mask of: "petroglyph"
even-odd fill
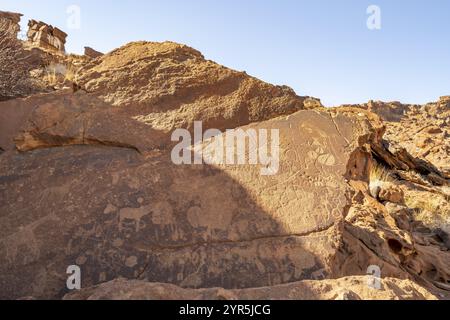
[[[15,210],[25,210],[25,203],[31,204],[33,213],[44,206],[44,200],[52,199],[56,206],[44,208],[62,218],[53,229],[66,235],[60,242],[49,236],[36,243],[35,255],[28,255],[29,261],[38,261],[54,271],[54,281],[58,281],[58,271],[78,261],[83,264],[83,278],[94,285],[101,279],[108,281],[112,275],[166,282],[192,287],[207,287],[214,286],[233,288],[273,285],[310,278],[320,270],[328,276],[338,275],[340,271],[334,262],[341,254],[339,249],[342,238],[340,226],[346,214],[348,199],[342,197],[350,188],[344,177],[352,150],[346,151],[347,142],[337,132],[331,119],[316,112],[304,111],[288,117],[248,126],[280,129],[280,171],[275,176],[260,176],[260,167],[248,165],[236,166],[231,165],[182,167],[172,165],[169,153],[162,152],[152,156],[140,157],[125,148],[75,147],[35,151],[56,169],[53,174],[62,186],[71,185],[69,194],[56,189],[43,195],[29,191],[41,178],[37,175],[19,179],[15,184],[30,179],[22,188],[23,201],[16,204]],[[12,165],[17,176],[25,176],[28,169],[21,169],[20,164],[8,161],[8,153],[0,158],[7,173]],[[9,272],[23,272],[19,259],[9,256]],[[37,252],[49,249],[57,259],[53,263]],[[14,243],[10,238],[2,238],[0,252]],[[27,296],[27,285],[18,281],[19,295]],[[60,215],[60,207],[71,207],[70,214]],[[351,122],[346,118],[340,118],[341,126],[352,126]],[[323,132],[332,132],[334,140],[323,138]],[[59,293],[46,288],[49,298]],[[3,193],[7,198],[13,189],[4,189]],[[31,154],[25,154],[22,161],[26,164]]]
[[[176,225],[175,220],[173,214],[173,209],[169,202],[159,202],[152,206],[151,205],[152,222],[156,225]]]
[[[136,208],[126,208],[120,209],[119,216],[119,230],[122,231],[124,227],[124,225],[130,221],[131,221],[135,229],[135,232],[138,232],[146,226],[142,225],[141,226],[142,218],[145,216],[149,215],[151,211],[151,206],[142,206],[144,207]]]

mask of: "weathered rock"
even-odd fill
[[[379,199],[382,201],[390,202],[398,204],[404,204],[404,194],[401,188],[398,187],[391,183],[384,183],[381,187],[379,192],[378,195]]]
[[[92,95],[114,105],[127,109],[130,115],[156,129],[168,132],[178,128],[186,128],[191,129],[194,121],[203,121],[204,129],[213,128],[223,130],[231,127],[236,127],[257,121],[267,120],[279,115],[286,115],[305,108],[305,97],[298,97],[292,89],[268,84],[249,76],[245,73],[234,71],[204,59],[201,53],[189,47],[171,42],[158,43],[150,42],[136,42],[117,49],[93,61],[81,70],[77,83]]]
[[[20,22],[21,18],[23,15],[19,13],[14,13],[10,12],[0,11],[0,25],[10,31],[16,38],[20,30]]]
[[[61,30],[57,28],[40,21],[30,20],[28,24],[29,29],[27,33],[28,40],[31,45],[41,48],[51,50],[55,50],[64,53],[67,34]]]
[[[443,108],[448,107],[450,103],[450,96],[442,96],[441,98],[440,96],[439,102],[439,106]]]
[[[398,102],[385,103],[380,101],[370,101],[367,105],[367,110],[376,114],[381,117],[383,121],[396,122],[400,121],[404,116],[408,109],[408,106],[405,106]]]
[[[16,148],[21,151],[28,151],[37,149],[78,145],[85,145],[106,146],[128,148],[142,153],[151,151],[168,144],[170,137],[130,118],[120,113],[120,111],[101,101],[88,96],[82,92],[74,95],[70,90],[56,94],[48,94],[30,99],[17,100],[5,103],[0,107],[4,111],[0,118],[6,124],[0,128],[0,145],[6,150],[12,150]]]
[[[411,155],[405,162],[411,162],[415,157],[416,163],[419,158],[432,164],[435,168],[431,171],[429,168],[424,170],[423,165],[416,168],[419,172],[425,171],[429,171],[442,177],[448,179],[450,178],[450,160],[449,156],[450,152],[450,106],[448,102],[448,97],[441,97],[439,102],[425,105],[405,105],[397,102],[393,103],[371,102],[363,107],[379,115],[384,121],[386,128],[386,134],[384,138],[389,141],[390,146],[390,150],[398,153],[397,157],[404,157],[406,152]]]
[[[435,230],[436,234],[441,242],[450,250],[450,234],[444,230],[443,230],[439,228]]]
[[[137,280],[131,281],[120,279],[91,288],[86,289],[66,295],[64,299],[69,300],[320,300],[426,300],[437,300],[435,296],[422,287],[409,280],[402,280],[387,278],[380,280],[380,290],[369,286],[375,279],[371,277],[349,277],[335,280],[304,281],[283,285],[269,287],[234,290],[226,290],[222,288],[200,289],[184,289],[170,284],[152,283]]]
[[[84,47],[84,55],[90,58],[94,58],[93,59],[103,56],[104,54],[89,47]]]
[[[388,212],[395,221],[399,229],[404,230],[411,231],[411,229],[412,215],[410,211],[407,207],[400,205],[396,203],[387,202],[385,205]]]

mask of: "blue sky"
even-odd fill
[[[71,0],[0,0],[0,9],[24,13],[23,26],[31,18],[44,21],[59,27],[69,34],[67,46],[67,52],[81,53],[84,46],[91,46],[99,51],[107,52],[128,42],[138,40],[160,41],[169,40],[187,44],[201,51],[207,58],[237,70],[242,70],[267,82],[288,85],[300,95],[308,95],[320,98],[327,106],[348,103],[362,103],[371,99],[390,101],[397,100],[408,103],[423,103],[436,100],[440,95],[450,95],[450,1],[443,0],[278,0]],[[368,30],[366,22],[369,17],[366,11],[369,5],[378,5],[381,10],[381,30]],[[81,29],[68,30],[67,23],[69,16],[66,11],[70,5],[78,5],[81,10]]]

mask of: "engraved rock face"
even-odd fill
[[[85,286],[92,285],[121,276],[175,284],[187,287],[213,287],[238,288],[266,286],[313,278],[321,278],[340,274],[334,263],[342,240],[341,227],[349,202],[350,188],[344,181],[351,152],[346,141],[352,139],[352,120],[347,117],[332,118],[327,112],[302,111],[291,116],[251,125],[242,129],[280,128],[280,168],[278,176],[260,176],[260,166],[176,166],[171,163],[169,151],[139,154],[135,149],[89,144],[82,146],[63,144],[57,148],[41,148],[21,154],[10,151],[0,157],[0,167],[7,175],[0,180],[2,204],[0,251],[2,259],[0,280],[3,296],[18,296],[54,297],[64,293],[64,272],[68,265],[81,264]],[[66,134],[79,131],[76,126],[62,126]],[[121,134],[131,138],[130,126],[124,125]],[[346,128],[348,135],[343,135],[338,128]]]
[[[6,151],[0,158],[1,172],[8,172],[0,180],[2,203],[0,248],[3,296],[57,297],[65,292],[63,280],[66,266],[74,264],[82,265],[84,285],[94,285],[120,276],[172,283],[186,287],[208,287],[241,288],[273,285],[305,279],[332,277],[342,274],[337,261],[344,259],[339,251],[343,241],[342,226],[351,202],[352,189],[347,183],[348,165],[363,136],[367,136],[369,128],[361,129],[358,120],[346,115],[332,115],[325,111],[305,111],[263,122],[247,125],[243,130],[278,129],[280,146],[279,173],[272,176],[260,176],[260,165],[175,166],[170,159],[171,146],[168,134],[141,123],[124,112],[87,94],[60,93],[4,103],[5,117],[12,125],[2,127],[0,144]],[[367,168],[363,166],[356,169],[362,176]]]

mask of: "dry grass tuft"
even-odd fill
[[[406,206],[414,211],[414,220],[423,222],[427,227],[434,228],[439,228],[450,231],[450,206],[445,196],[437,194],[423,193],[406,193],[405,198],[405,202]]]
[[[369,190],[371,195],[376,199],[378,198],[379,194],[384,186],[391,183],[395,182],[395,180],[392,176],[389,170],[385,167],[373,161],[370,173],[369,180]]]
[[[55,86],[59,84],[67,84],[67,82],[74,83],[77,76],[77,70],[71,63],[65,64],[59,64],[51,63],[46,69],[46,75],[44,76],[44,80],[47,84],[51,86]]]
[[[46,75],[44,76],[44,80],[48,85],[52,86],[56,86],[58,82],[58,76],[55,68],[50,67],[46,69]]]
[[[408,193],[405,197],[405,203],[409,208],[414,209],[420,211],[426,211],[432,213],[437,213],[442,204],[443,198],[439,196],[431,197],[430,196],[422,197],[414,196]]]
[[[76,79],[78,75],[78,69],[77,69],[71,64],[67,66],[66,65],[65,80],[65,81],[74,82],[75,82]]]
[[[390,172],[387,168],[379,164],[375,163],[372,166],[370,173],[370,182],[377,183],[389,182],[391,183],[395,181]]]

